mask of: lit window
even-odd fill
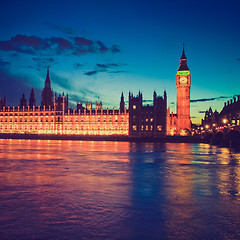
[[[133,109],[136,109],[136,105],[133,105]]]
[[[158,131],[161,131],[162,130],[162,126],[160,125],[158,125],[157,128]]]
[[[133,125],[133,130],[136,131],[137,130],[137,126],[135,125]]]

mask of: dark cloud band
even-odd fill
[[[219,96],[221,97],[209,98],[204,98],[200,99],[190,100],[191,103],[200,102],[205,102],[217,100],[223,99],[230,98],[229,96]]]
[[[35,36],[17,35],[8,40],[4,41],[0,41],[0,50],[5,51],[10,51],[27,54],[34,55],[38,54],[49,55],[81,55],[89,53],[103,53],[110,52],[115,53],[120,52],[119,46],[115,45],[109,48],[102,42],[98,40],[96,41],[80,37],[63,38],[59,37],[42,38]]]
[[[121,66],[123,64],[111,63],[103,64],[97,63],[95,67],[95,70],[91,71],[85,73],[84,75],[91,76],[96,74],[100,72],[118,73],[119,73],[126,72],[121,70],[115,71],[109,71],[110,69]]]

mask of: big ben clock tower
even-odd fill
[[[190,71],[187,65],[187,60],[185,54],[184,47],[183,45],[183,50],[182,55],[180,61],[180,65],[177,71],[176,78],[177,98],[177,130],[178,134],[182,135],[187,133],[187,128],[190,132],[191,130],[190,109],[190,94],[191,80],[191,76]]]

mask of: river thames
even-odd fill
[[[240,153],[234,152],[230,153],[228,148],[219,148],[205,144],[171,143],[144,143],[89,141],[24,140],[0,140],[0,239],[112,239],[194,239],[240,239]]]

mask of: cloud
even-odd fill
[[[118,74],[119,73],[123,73],[127,71],[121,70],[118,71],[111,71],[110,73]]]
[[[104,43],[98,40],[92,40],[81,37],[73,37],[65,38],[57,37],[43,38],[35,36],[28,36],[19,34],[13,37],[9,40],[4,41],[0,41],[0,50],[3,51],[21,53],[33,55],[39,54],[42,55],[75,55],[77,56],[89,53],[94,53],[96,54],[110,52],[115,53],[120,52],[119,48],[114,44],[111,48],[106,47]]]
[[[120,47],[118,45],[114,45],[111,47],[111,51],[114,53],[116,53],[120,52]]]
[[[92,40],[89,40],[85,38],[79,37],[75,37],[74,40],[76,44],[76,45],[83,46],[90,46],[94,43],[93,42]]]
[[[110,69],[121,66],[122,64],[113,63],[109,63],[105,64],[97,63],[94,70],[84,73],[84,75],[91,76],[96,74],[100,72],[118,73],[122,73],[126,71],[120,70],[116,71],[112,71],[108,70]]]
[[[153,103],[153,100],[143,100],[143,103]]]
[[[95,71],[91,71],[84,73],[84,75],[89,76],[90,76],[94,75],[98,73],[98,71],[94,70]]]
[[[48,22],[45,24],[51,29],[56,30],[68,35],[76,35],[78,34],[76,30],[71,27],[67,26],[56,25]]]
[[[198,102],[204,102],[217,100],[231,98],[228,96],[219,96],[221,97],[208,98],[204,98],[200,99],[190,100],[191,103]]]
[[[97,67],[102,68],[106,68],[104,69],[108,68],[108,65],[106,64],[96,64]]]
[[[0,67],[3,67],[11,65],[10,64],[10,62],[6,61],[2,61],[0,58]]]
[[[33,36],[17,35],[16,36],[11,38],[10,40],[4,41],[0,41],[0,50],[5,51],[12,51],[29,54],[35,54],[36,51],[42,51],[47,49],[50,48],[50,45],[48,40]]]
[[[69,97],[69,98],[71,102],[77,104],[75,103],[80,103],[88,101],[92,101],[93,100],[95,101],[100,99],[101,98],[99,93],[96,92],[87,88],[84,88],[84,87],[78,90],[79,91],[72,92],[70,96]]]
[[[95,42],[97,43],[99,47],[99,51],[103,53],[107,52],[108,50],[108,48],[100,41]]]
[[[45,63],[43,64],[47,63],[51,63],[55,61],[53,58],[42,58],[36,57],[38,58],[33,58],[34,61],[38,63]]]
[[[47,68],[47,67],[52,65],[52,64],[56,63],[56,60],[55,59],[50,57],[51,58],[45,58],[35,57],[31,59],[35,62],[36,62],[37,66],[37,68]]]
[[[85,65],[78,63],[74,63],[73,66],[75,69],[78,69],[83,67]]]
[[[97,63],[96,66],[100,68],[105,68],[106,69],[114,67],[118,67],[120,65],[115,63],[101,64]]]
[[[35,69],[33,70],[41,71],[46,68],[53,65],[53,64],[57,64],[57,61],[53,58],[45,58],[36,57],[32,58],[32,59],[34,63],[33,65],[21,66],[18,67],[24,68]]]

